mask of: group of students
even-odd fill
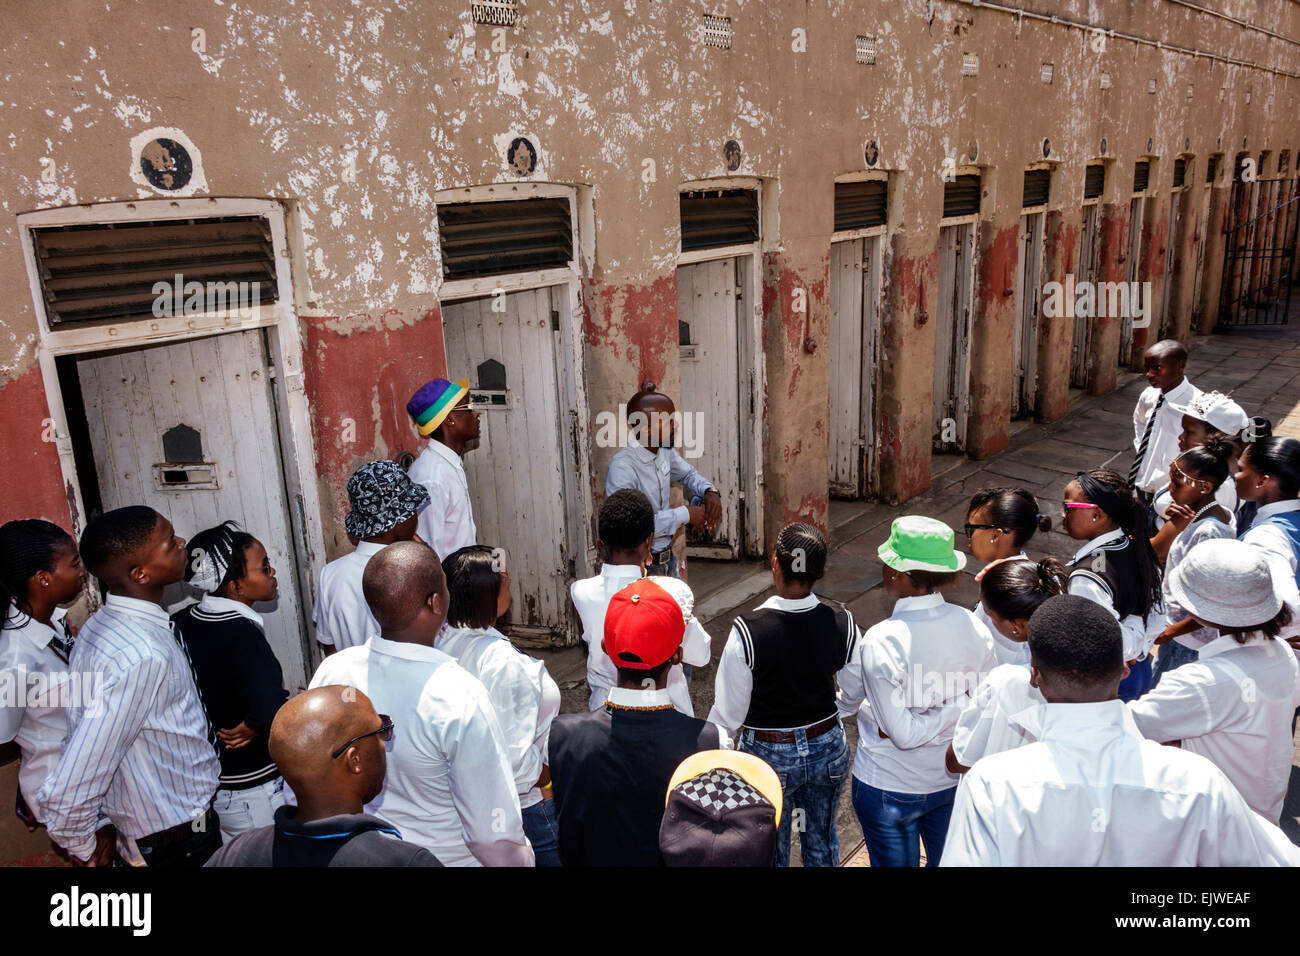
[[[588,711],[560,715],[560,691],[542,663],[516,649],[496,626],[511,604],[503,549],[477,543],[461,456],[475,444],[479,426],[464,384],[434,379],[407,406],[428,447],[406,471],[390,460],[366,463],[348,480],[345,525],[357,548],[323,568],[312,616],[325,657],[304,693],[290,698],[254,606],[275,601],[278,584],[264,544],[229,521],[182,541],[165,517],[146,507],[119,508],[91,519],[79,543],[52,523],[29,518],[0,526],[0,675],[30,691],[0,707],[0,759],[20,755],[18,812],[76,863],[150,865],[787,865],[795,831],[804,865],[838,864],[837,806],[847,777],[872,866],[947,865],[1295,864],[1300,854],[1279,830],[1300,693],[1294,643],[1300,618],[1300,441],[1273,437],[1226,396],[1199,392],[1184,379],[1185,349],[1165,341],[1147,351],[1148,383],[1134,414],[1136,460],[1129,478],[1103,468],[1080,473],[1064,487],[1060,528],[1081,543],[1071,562],[1029,556],[1032,537],[1052,525],[1029,490],[988,488],[972,498],[963,529],[979,571],[980,602],[969,611],[943,598],[967,564],[952,527],[926,516],[898,517],[878,552],[893,613],[863,631],[850,611],[815,595],[829,556],[825,536],[805,521],[781,528],[770,557],[774,596],[733,621],[718,662],[713,709],[696,718],[687,667],[711,662],[711,642],[667,542],[682,523],[716,524],[720,501],[712,485],[674,457],[672,427],[641,429],[615,459],[598,517],[601,572],[570,586],[587,649]],[[62,611],[81,594],[89,571],[107,591],[102,605],[76,634]],[[168,616],[163,591],[184,580],[200,597]],[[96,676],[89,699],[68,699],[65,685],[78,674]],[[669,481],[684,481],[695,500],[681,510],[668,507]],[[629,408],[672,410],[651,385]],[[858,745],[850,756],[843,719],[857,719]]]

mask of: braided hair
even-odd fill
[[[76,548],[76,542],[68,532],[51,522],[41,519],[21,519],[8,522],[0,526],[0,614],[7,616],[9,607],[13,606],[27,620],[14,622],[16,627],[24,626],[31,619],[32,611],[27,592],[29,580],[40,571],[53,572],[61,552]]]
[[[204,530],[194,535],[188,543],[190,558],[185,571],[185,580],[205,593],[218,594],[228,583],[242,579],[247,575],[246,552],[257,540],[242,529],[233,521],[227,521],[215,527]]]
[[[788,581],[811,584],[823,577],[827,555],[827,542],[816,527],[806,522],[797,522],[785,526],[778,535],[775,553],[783,578]]]

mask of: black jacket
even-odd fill
[[[342,866],[441,866],[440,862],[423,847],[403,842],[395,828],[378,818],[366,814],[340,815],[300,824],[292,819],[297,807],[283,806],[276,810],[275,824],[241,834],[214,854],[205,865],[211,867],[319,867]]]

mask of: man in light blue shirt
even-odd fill
[[[620,489],[632,488],[646,495],[655,511],[655,528],[648,574],[679,577],[678,563],[671,549],[672,537],[683,524],[706,528],[716,527],[722,516],[721,496],[712,483],[701,475],[674,450],[676,410],[672,400],[655,390],[654,382],[645,384],[626,404],[630,432],[627,444],[614,455],[607,472],[605,493],[607,497]],[[670,508],[670,484],[680,482],[692,504]]]

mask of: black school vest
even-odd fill
[[[1097,582],[1110,595],[1113,606],[1121,619],[1129,615],[1141,615],[1143,611],[1143,598],[1141,581],[1137,561],[1137,550],[1127,536],[1107,544],[1080,558],[1070,562],[1070,577],[1082,576]]]
[[[776,729],[804,727],[836,715],[835,674],[844,667],[856,640],[856,627],[849,611],[822,605],[807,611],[788,611],[766,608],[740,615],[734,622],[746,663],[754,674],[749,708],[744,721],[745,726],[757,729]]]

